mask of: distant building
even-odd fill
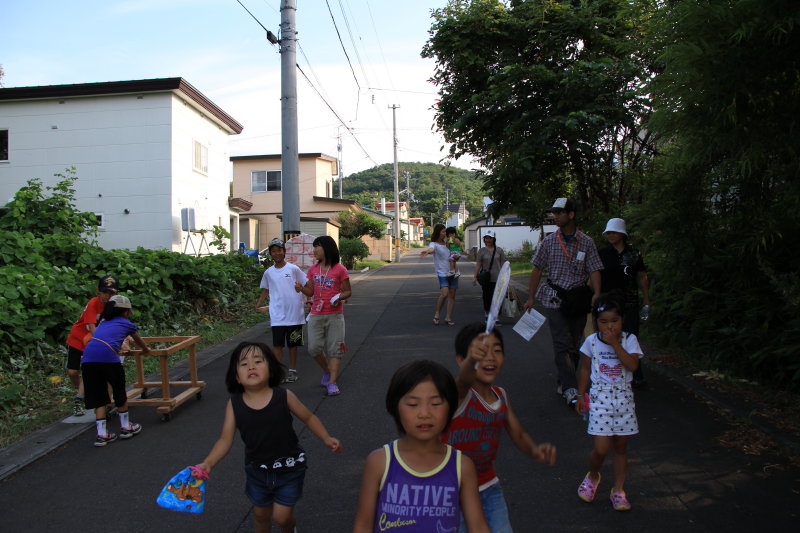
[[[456,204],[446,204],[442,210],[442,213],[450,213],[445,222],[446,226],[451,227],[450,226],[458,228],[462,226],[469,218],[469,212],[466,208],[465,202],[463,202]]]
[[[282,198],[282,156],[278,154],[234,156],[230,158],[233,164],[233,197],[251,203],[252,207],[240,216],[238,232],[240,240],[249,248],[263,250],[271,239],[282,236],[282,219],[283,215]],[[300,228],[301,232],[317,236],[328,235],[339,241],[339,229],[338,214],[342,211],[364,212],[363,208],[351,200],[333,198],[333,178],[338,176],[338,159],[322,153],[300,153],[299,158],[299,192]],[[390,236],[380,239],[362,237],[374,257],[385,260],[391,259]]]
[[[39,178],[48,186],[58,181],[53,175],[75,165],[77,171],[76,202],[78,209],[95,213],[100,223],[99,244],[105,248],[144,248],[183,251],[192,235],[181,228],[181,209],[192,209],[196,229],[210,231],[215,224],[231,231],[237,227],[239,212],[247,205],[229,206],[229,137],[243,131],[240,124],[181,77],[143,80],[26,87],[0,88],[0,199],[11,198],[30,178]]]

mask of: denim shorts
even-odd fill
[[[301,497],[306,469],[302,468],[283,472],[272,470],[263,469],[251,463],[245,463],[246,481],[245,491],[253,506],[264,507],[270,506],[274,503],[287,507],[294,507]]]
[[[446,287],[450,289],[458,289],[458,284],[459,278],[450,276],[439,276],[437,273],[437,277],[439,282],[439,288],[443,288]]]
[[[488,525],[492,533],[512,533],[507,505],[504,498],[501,487],[499,481],[479,493],[483,512]],[[461,523],[459,533],[467,533],[467,527],[462,515]]]

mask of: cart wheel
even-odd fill
[[[171,413],[165,413],[161,415],[161,420],[164,422],[168,422],[170,421],[172,416]]]
[[[202,392],[198,392],[196,395],[196,399],[199,400],[203,399],[202,398]]]

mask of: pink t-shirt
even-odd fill
[[[307,276],[313,283],[314,289],[313,300],[311,310],[311,314],[327,314],[342,313],[343,309],[340,302],[335,308],[331,306],[330,299],[341,292],[341,287],[344,280],[349,279],[348,270],[339,263],[327,269],[321,268],[320,262],[309,268]]]

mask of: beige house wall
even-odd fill
[[[390,235],[386,235],[380,239],[376,239],[367,235],[361,237],[361,240],[367,245],[370,250],[370,254],[368,258],[373,259],[377,259],[385,261],[390,261],[392,257],[392,245],[391,247],[392,240]]]

